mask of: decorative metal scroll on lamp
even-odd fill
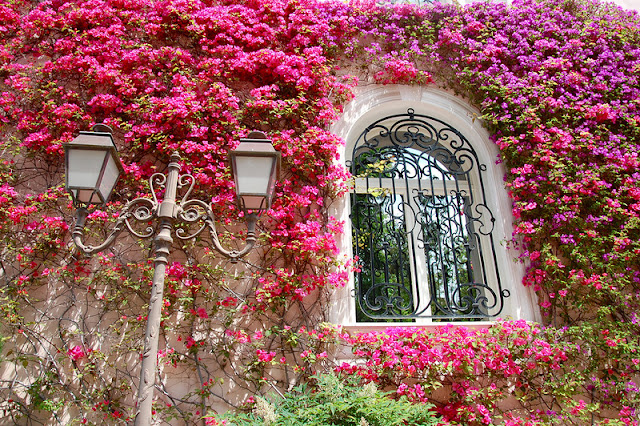
[[[444,320],[459,319],[476,320],[494,317],[500,314],[510,291],[502,288],[493,235],[495,218],[487,204],[483,176],[486,166],[480,163],[473,147],[459,131],[437,118],[419,114],[410,108],[407,113],[385,117],[369,125],[356,140],[349,165],[357,181],[351,200],[351,214],[354,253],[359,259],[361,271],[356,274],[357,321],[417,320],[421,319]]]
[[[256,244],[255,226],[260,214],[270,208],[280,167],[280,155],[263,132],[253,132],[246,138],[241,140],[238,148],[230,153],[230,157],[238,203],[245,214],[247,225],[247,235],[245,245],[241,250],[226,250],[220,243],[215,226],[215,220],[211,204],[200,200],[190,198],[195,184],[195,178],[189,174],[180,174],[180,155],[176,152],[172,153],[167,173],[155,173],[150,178],[151,198],[136,198],[125,205],[106,239],[97,246],[86,245],[83,241],[85,223],[92,206],[103,205],[107,202],[123,169],[118,157],[111,130],[108,126],[100,124],[93,127],[92,132],[80,132],[79,136],[64,146],[67,175],[66,186],[77,209],[72,236],[76,246],[87,255],[102,251],[111,245],[125,228],[138,238],[149,238],[154,236],[154,271],[137,401],[136,425],[150,425],[152,420],[152,400],[156,377],[158,342],[166,267],[173,239],[171,235],[174,223],[199,224],[191,233],[180,227],[174,233],[177,238],[183,240],[193,239],[208,229],[214,248],[225,257],[235,261],[247,254]],[[155,218],[159,221],[157,230],[147,224]],[[134,226],[135,221],[148,225],[141,231]],[[164,197],[160,202],[155,193],[164,188]],[[183,189],[184,195],[177,200],[177,192]]]

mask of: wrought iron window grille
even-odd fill
[[[509,294],[501,285],[493,233],[495,218],[486,201],[483,178],[486,166],[480,163],[474,149],[463,135],[450,125],[436,118],[419,114],[410,108],[406,114],[388,116],[368,125],[356,142],[348,166],[355,177],[354,189],[351,195],[351,212],[353,249],[361,270],[355,275],[356,317],[358,322],[427,319],[432,321],[445,320],[474,320],[489,319],[499,315]]]

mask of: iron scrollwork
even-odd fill
[[[349,166],[356,179],[356,188],[352,195],[353,248],[360,264],[360,272],[356,273],[357,321],[409,320],[418,318],[478,320],[498,316],[509,293],[501,285],[493,238],[495,217],[486,203],[482,176],[487,167],[480,163],[474,149],[461,133],[446,123],[433,117],[418,114],[410,108],[407,113],[386,117],[371,124],[360,136],[355,145]]]
[[[187,226],[175,228],[174,235],[181,240],[189,240],[195,238],[207,228],[215,249],[224,256],[234,261],[242,257],[252,249],[256,242],[255,227],[258,217],[255,213],[246,215],[247,229],[247,236],[245,246],[240,250],[227,250],[221,244],[216,230],[214,213],[211,205],[197,199],[190,199],[195,183],[195,178],[189,174],[179,175],[179,155],[174,152],[169,165],[169,170],[167,174],[155,173],[149,179],[151,197],[139,197],[127,203],[120,213],[111,230],[103,242],[95,246],[83,243],[85,223],[91,211],[86,207],[77,208],[76,220],[72,235],[75,245],[87,256],[104,250],[110,246],[125,228],[132,234],[143,239],[150,238],[156,235],[156,230],[148,224],[153,220],[158,219],[168,220],[172,223],[176,220]],[[176,203],[176,191],[187,189],[180,200]],[[161,190],[165,190],[164,200],[159,201],[156,194]],[[193,225],[197,226],[195,230],[189,231]],[[142,229],[135,225],[142,224]]]

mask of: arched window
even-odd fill
[[[356,179],[351,198],[352,250],[358,261],[359,269],[355,276],[356,312],[358,321],[422,318],[455,319],[484,319],[496,317],[501,313],[509,291],[502,288],[493,237],[495,217],[487,205],[482,175],[487,166],[480,163],[474,149],[460,132],[443,121],[409,109],[406,113],[387,116],[372,123],[358,136],[348,166]]]
[[[341,158],[354,176],[354,187],[350,194],[335,204],[331,213],[345,222],[345,231],[338,243],[346,258],[355,258],[359,269],[354,273],[348,286],[333,291],[328,320],[355,331],[382,326],[389,322],[402,321],[417,325],[455,321],[479,326],[497,318],[540,320],[534,291],[521,283],[527,266],[517,261],[519,251],[509,248],[513,230],[511,203],[503,182],[505,171],[499,160],[499,151],[477,117],[477,111],[462,100],[448,92],[430,87],[394,85],[364,85],[356,89],[355,97],[345,108],[341,118],[331,129],[347,142]]]

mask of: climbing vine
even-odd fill
[[[124,202],[149,192],[148,176],[164,169],[172,150],[181,154],[183,169],[196,176],[196,196],[213,204],[224,245],[243,244],[242,215],[235,206],[227,155],[252,129],[266,132],[283,156],[283,174],[272,209],[260,221],[258,250],[235,265],[215,255],[206,239],[174,243],[164,302],[156,417],[196,424],[227,408],[251,409],[253,395],[280,394],[319,372],[335,369],[416,403],[430,402],[443,423],[486,424],[638,424],[640,258],[640,193],[638,179],[640,24],[637,14],[589,0],[516,1],[512,5],[479,3],[463,7],[443,4],[379,6],[372,1],[254,0],[72,0],[1,0],[0,7],[0,267],[1,354],[0,411],[17,423],[103,424],[131,421],[152,271],[149,242],[123,236],[111,249],[89,259],[80,256],[69,239],[74,210],[64,189],[62,144],[98,122],[112,126],[125,171],[110,204],[90,214],[88,233],[97,242],[106,235]],[[357,84],[433,85],[450,90],[478,108],[508,170],[505,181],[513,201],[514,233],[510,246],[528,266],[523,284],[536,290],[545,325],[503,321],[486,330],[401,328],[350,336],[324,322],[330,293],[347,282],[352,264],[336,248],[343,224],[328,214],[330,205],[349,189],[349,176],[337,157],[343,142],[329,131]],[[335,360],[347,347],[353,350],[353,361],[337,366]]]

